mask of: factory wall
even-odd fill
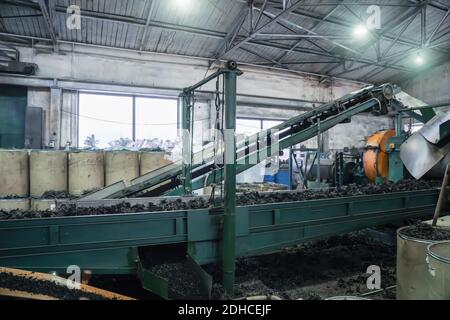
[[[403,90],[409,94],[429,104],[433,104],[450,103],[450,62],[439,66],[408,80],[401,84]]]
[[[45,110],[45,123],[46,131],[43,138],[44,145],[48,145],[49,141],[54,140],[57,146],[63,147],[69,144],[76,147],[77,139],[77,99],[77,90],[95,90],[110,91],[134,94],[148,94],[177,96],[182,88],[194,84],[213,72],[208,67],[208,61],[204,59],[100,48],[87,46],[62,44],[57,54],[45,47],[20,48],[21,57],[23,61],[36,63],[39,68],[36,75],[32,77],[15,77],[0,75],[0,82],[14,83],[29,86],[29,105],[41,107]],[[258,117],[276,120],[284,120],[324,103],[361,88],[365,84],[343,80],[333,80],[331,85],[322,85],[317,77],[294,74],[288,72],[263,69],[245,65],[240,68],[245,72],[238,80],[238,117]],[[328,134],[331,147],[335,148],[338,138],[345,136],[349,141],[342,142],[347,145],[354,145],[353,136],[343,132],[355,126],[358,132],[357,140],[379,129],[379,123],[375,121],[366,121],[362,124],[354,123],[337,128]],[[197,132],[211,127],[212,123],[213,106],[211,102],[214,84],[210,83],[200,89],[206,96],[203,104],[199,104],[198,116],[202,118],[196,128]],[[210,137],[203,133],[197,144],[205,143]],[[312,141],[308,146],[312,147],[316,141]],[[265,105],[256,109],[255,106]]]
[[[371,135],[377,131],[394,128],[394,122],[392,118],[383,116],[378,117],[368,113],[359,115],[353,117],[351,123],[341,124],[329,130],[328,147],[331,150],[341,150],[346,147],[351,148],[363,148],[365,145],[366,137]]]

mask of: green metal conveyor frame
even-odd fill
[[[138,247],[176,244],[185,245],[188,253],[199,265],[221,261],[221,245],[223,214],[222,209],[204,209],[198,210],[91,216],[67,217],[0,221],[0,266],[47,272],[51,271],[64,272],[69,265],[77,265],[83,270],[89,270],[98,274],[133,274],[137,272],[139,264]],[[432,216],[438,197],[438,189],[432,190],[340,198],[236,207],[236,256],[248,256],[270,252],[307,241],[339,234],[408,218]]]

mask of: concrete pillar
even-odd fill
[[[49,118],[49,135],[47,145],[51,146],[53,141],[54,148],[58,148],[61,147],[61,112],[62,96],[62,92],[61,88],[55,87],[50,88],[50,107],[48,116]]]

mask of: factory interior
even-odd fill
[[[0,300],[143,300],[159,302],[197,300],[242,303],[319,300],[450,300],[450,211],[448,189],[450,167],[450,0],[1,0],[0,5]]]

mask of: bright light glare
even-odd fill
[[[367,27],[364,25],[361,24],[356,26],[353,33],[358,38],[363,38],[368,32],[368,31]]]
[[[172,0],[177,7],[181,9],[184,9],[188,7],[191,1],[192,0]]]
[[[418,65],[422,65],[424,62],[424,61],[423,57],[419,54],[418,54],[415,59],[416,64]]]

